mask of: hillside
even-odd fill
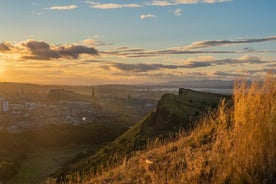
[[[119,166],[113,169],[108,170],[95,176],[91,175],[87,177],[86,183],[97,184],[114,183],[118,184],[123,183],[182,183],[264,183],[271,184],[275,183],[276,173],[276,154],[275,150],[276,138],[276,80],[269,75],[264,83],[253,83],[250,88],[247,88],[246,83],[242,82],[236,85],[234,89],[234,106],[230,105],[223,101],[220,105],[218,109],[201,120],[196,128],[188,134],[179,134],[179,138],[166,144],[162,141],[157,140],[151,144],[151,148],[146,151],[138,152],[133,156],[125,161]]]
[[[142,150],[146,148],[150,139],[158,138],[162,139],[166,139],[176,133],[181,129],[188,130],[194,126],[194,122],[197,120],[212,107],[215,108],[225,96],[221,95],[193,91],[191,90],[185,90],[183,94],[181,95],[166,94],[162,96],[158,103],[157,107],[155,111],[147,115],[126,132],[114,141],[93,155],[88,155],[83,158],[77,159],[67,164],[53,175],[53,177],[63,177],[64,175],[68,175],[75,180],[81,175],[82,176],[92,173],[97,173],[102,168],[114,166],[122,163],[124,158],[129,158],[134,151]]]

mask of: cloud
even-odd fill
[[[135,64],[117,63],[115,63],[111,65],[113,67],[120,70],[125,71],[142,72],[152,71],[156,70],[165,69],[176,69],[182,66],[172,65],[154,64],[145,64],[141,63]]]
[[[196,51],[188,50],[176,49],[156,50],[147,50],[141,49],[141,51],[131,51],[134,49],[131,49],[122,51],[118,50],[102,51],[100,53],[104,54],[105,55],[109,55],[121,57],[139,58],[148,57],[153,57],[165,55],[184,55],[203,54],[234,54],[239,53],[237,54],[248,53],[255,53],[272,52],[276,52],[276,51],[234,51],[236,50],[230,51],[232,50],[226,51],[221,51],[217,50],[211,51]]]
[[[195,68],[206,67],[213,66],[214,63],[212,62],[193,61],[194,62],[191,62],[183,66],[183,67],[188,68]]]
[[[207,60],[199,61],[195,60],[189,61],[186,65],[185,63],[183,67],[190,68],[194,68],[205,67],[223,65],[234,65],[251,64],[257,64],[266,63],[270,63],[270,61],[265,61],[260,59],[262,58],[255,56],[242,56],[242,57],[235,59],[230,59],[214,60],[216,59],[211,60]]]
[[[10,49],[9,44],[4,42],[3,42],[1,43],[0,44],[0,52],[9,51]]]
[[[217,60],[209,56],[204,57],[200,56],[202,57],[194,58],[189,58],[187,63],[181,64],[166,64],[168,65],[157,63],[153,64],[137,63],[125,63],[109,62],[105,62],[105,64],[99,67],[102,69],[106,70],[110,70],[113,68],[124,72],[139,73],[157,71],[164,69],[174,70],[179,69],[193,69],[198,68],[213,67],[223,65],[233,65],[254,64],[262,64],[271,63],[271,61],[267,61],[263,60],[262,61],[260,57],[252,56],[243,56],[239,58],[229,58],[225,59]]]
[[[241,57],[240,56],[239,61],[246,63],[264,63],[264,61],[261,61],[261,58],[256,56],[250,56],[246,55]]]
[[[131,48],[119,49],[108,50],[102,51],[100,53],[105,55],[109,55],[121,57],[139,58],[148,57],[153,57],[165,55],[184,55],[203,54],[234,54],[239,53],[237,54],[248,53],[259,53],[276,52],[276,51],[258,51],[252,50],[254,51],[248,50],[200,50],[192,50],[184,49],[181,47],[172,49],[156,50],[146,50],[141,48],[135,49]]]
[[[269,64],[265,67],[271,68],[269,69],[273,68],[276,69],[276,63],[272,63],[274,64]]]
[[[152,2],[146,3],[146,5],[157,6],[168,6],[173,5],[175,4],[171,1],[169,1],[163,0],[165,1],[157,0],[153,0]]]
[[[99,41],[92,39],[86,39],[80,42],[85,46],[101,46],[112,45],[112,43],[107,43],[100,41]]]
[[[213,77],[217,78],[228,79],[226,78],[230,79],[245,78],[255,79],[259,80],[268,73],[271,72],[273,74],[275,74],[276,72],[276,70],[266,69],[259,69],[255,70],[251,70],[229,71],[218,71],[212,72]]]
[[[184,50],[180,48],[173,49],[157,50],[150,50],[140,49],[136,49],[128,48],[130,49],[118,50],[111,50],[101,51],[100,53],[104,54],[105,55],[110,55],[122,57],[128,57],[132,58],[137,57],[135,58],[144,57],[152,57],[164,55],[177,55],[200,54],[224,54],[239,53],[243,53],[244,51],[201,51]]]
[[[168,6],[179,5],[188,4],[207,3],[209,4],[214,3],[219,3],[233,1],[231,0],[153,0],[153,1],[142,3],[121,4],[117,3],[100,3],[92,1],[86,1],[86,3],[90,4],[91,9],[92,8],[105,10],[106,9],[128,8],[136,8],[148,6],[164,6],[162,7]]]
[[[178,4],[195,4],[201,2],[198,0],[174,0],[173,3],[177,5]]]
[[[244,76],[250,76],[250,77],[254,76],[254,75],[259,77],[260,75],[269,73],[276,74],[276,69],[266,68],[261,68],[263,69],[244,70],[239,72]]]
[[[276,36],[270,36],[272,37],[256,38],[245,39],[231,40],[215,40],[201,41],[195,42],[192,44],[184,47],[184,49],[189,49],[191,50],[205,48],[210,47],[223,46],[227,46],[239,44],[253,43],[264,42],[270,41],[274,41],[276,40]]]
[[[201,2],[206,3],[208,3],[213,4],[211,3],[216,3],[229,2],[233,0],[204,0]]]
[[[154,18],[157,16],[153,14],[142,14],[144,15],[140,15],[140,17],[142,20],[147,19]]]
[[[107,3],[103,4],[94,2],[88,2],[90,3],[90,7],[92,8],[99,9],[110,9],[125,8],[134,8],[143,7],[142,5],[138,4],[125,4],[111,3]]]
[[[79,58],[79,55],[84,54],[93,55],[97,55],[98,53],[98,52],[95,48],[91,48],[80,45],[70,45],[68,46],[62,46],[57,49],[57,51],[60,55],[65,57],[67,58],[71,58],[75,59]]]
[[[146,3],[146,5],[157,6],[168,6],[177,5],[190,4],[207,3],[209,4],[214,3],[218,3],[229,2],[233,0],[153,0],[153,1]]]
[[[70,10],[78,8],[78,6],[76,5],[71,4],[73,5],[61,6],[54,6],[47,8],[44,9],[48,10]]]
[[[98,50],[97,50],[93,47],[86,46],[82,45],[71,44],[55,45],[49,45],[46,41],[41,41],[29,40],[24,42],[13,45],[6,46],[8,45],[6,44],[0,44],[0,52],[8,51],[4,53],[6,54],[10,54],[18,56],[18,59],[44,60],[58,59],[62,58],[71,59],[78,59],[81,54],[94,55],[98,55]]]
[[[121,47],[110,50],[101,51],[102,54],[106,55],[110,55],[122,57],[152,57],[164,55],[175,55],[208,54],[233,54],[238,53],[236,54],[257,53],[275,53],[276,51],[276,50],[255,50],[249,47],[245,47],[244,49],[234,50],[203,50],[201,49],[223,46],[229,46],[243,44],[249,44],[261,42],[276,41],[276,36],[270,36],[272,37],[256,38],[245,39],[233,40],[213,40],[201,41],[195,42],[190,45],[179,47],[170,48],[161,50],[148,50],[141,48],[135,48]]]
[[[107,9],[127,8],[137,8],[147,6],[168,6],[185,4],[189,4],[206,3],[219,3],[231,1],[232,0],[153,0],[153,1],[142,3],[121,4],[117,3],[100,3],[92,1],[87,1],[85,2],[89,3],[91,8],[100,9],[104,10]],[[57,8],[59,7],[54,7]]]
[[[16,44],[11,44],[7,42],[0,43],[0,53],[15,53],[17,58],[24,58],[42,60],[46,60],[64,58],[75,59],[79,58],[80,55],[85,54],[92,56],[101,54],[103,56],[108,57],[112,56],[121,57],[138,58],[155,57],[159,57],[169,55],[183,55],[206,54],[243,54],[245,55],[261,53],[275,53],[275,50],[255,50],[247,46],[246,49],[221,50],[209,49],[213,47],[220,46],[227,46],[235,44],[248,44],[260,42],[276,41],[276,36],[271,37],[257,38],[234,40],[224,40],[222,41],[212,40],[195,42],[190,45],[179,47],[170,48],[161,50],[149,50],[141,48],[135,48],[123,47],[115,48],[108,50],[104,50],[98,51],[94,46],[108,45],[112,45],[108,43],[98,42],[94,40],[90,39],[85,40],[78,44],[49,45],[46,41],[41,41],[29,40],[22,43]],[[259,63],[258,58],[250,58],[251,62]],[[190,63],[190,68],[197,65],[202,65],[198,63]],[[240,58],[240,60],[249,60],[246,58]],[[208,50],[202,50],[205,48],[209,48]],[[208,65],[205,62],[204,65]]]
[[[114,62],[107,60],[103,60],[91,59],[87,59],[89,60],[83,60],[79,62],[82,64],[86,64],[95,63],[110,64]]]
[[[43,41],[35,41],[31,40],[26,43],[23,44],[31,53],[32,54],[28,56],[24,56],[24,58],[39,60],[48,60],[52,58],[57,59],[61,57],[61,55],[57,52],[51,49],[49,44]]]
[[[229,78],[235,78],[239,77],[239,78],[243,75],[240,73],[227,72],[219,71],[215,71],[217,72],[213,72],[213,75],[220,77],[226,78],[224,77]]]
[[[188,4],[209,3],[207,4],[215,3],[219,3],[233,1],[231,0],[153,0],[151,1],[142,3],[138,3],[122,4],[110,2],[104,3],[100,3],[93,1],[84,1],[89,4],[90,4],[90,7],[96,9],[100,9],[104,10],[109,9],[128,8],[136,8],[148,6],[161,6],[163,7],[168,6]],[[66,8],[66,6],[55,6],[57,7],[52,7],[46,9],[55,9]]]
[[[182,13],[182,9],[178,8],[174,11],[174,13],[176,16],[180,16]]]

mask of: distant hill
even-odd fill
[[[194,126],[194,123],[205,113],[211,108],[216,108],[223,97],[224,98],[230,98],[228,96],[194,91],[186,89],[181,95],[166,94],[162,96],[158,103],[156,110],[147,115],[126,132],[114,141],[100,150],[100,151],[93,155],[88,155],[79,159],[74,159],[74,161],[67,164],[56,173],[51,176],[57,177],[61,174],[71,175],[71,177],[82,175],[86,175],[89,173],[96,173],[100,167],[109,167],[121,163],[124,158],[128,158],[135,151],[141,150],[145,149],[150,139],[153,139],[158,137],[162,139],[174,135],[171,133],[176,133],[183,129],[187,131]]]

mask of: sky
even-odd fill
[[[205,79],[212,80],[233,80],[243,77],[258,79],[268,72],[276,73],[276,28],[275,17],[276,1],[272,0],[136,0],[41,0],[0,0],[0,82],[18,82],[44,84],[90,85],[107,84],[142,84]]]

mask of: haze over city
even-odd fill
[[[93,1],[71,0],[66,1],[56,0],[43,1],[39,0],[13,0],[7,1],[1,0],[0,15],[0,82],[18,82],[42,84],[59,84],[82,85],[108,84],[112,83],[133,84],[153,83],[199,79],[214,79],[231,80],[241,76],[250,76],[250,78],[257,78],[270,70],[275,71],[276,49],[276,26],[274,22],[276,2],[267,0],[262,1],[254,0],[154,0],[136,1],[132,0],[122,1]]]

